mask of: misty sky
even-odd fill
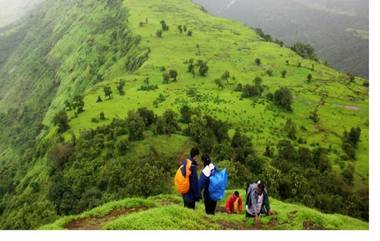
[[[16,20],[20,17],[24,15],[23,14],[37,3],[41,2],[43,0],[0,0],[0,27],[11,23]]]

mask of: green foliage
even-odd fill
[[[109,97],[107,98],[110,99],[112,98],[112,90],[110,86],[106,86],[105,85],[104,90],[105,97]]]
[[[125,95],[125,91],[124,89],[125,85],[125,81],[124,80],[120,80],[117,86],[117,89],[120,95]]]
[[[261,64],[261,59],[260,58],[256,58],[255,60],[255,64],[258,66],[262,65]]]
[[[297,53],[299,55],[304,58],[307,58],[315,60],[317,59],[317,57],[313,48],[310,44],[306,44],[298,42],[297,42],[291,46],[291,49]]]
[[[181,120],[182,122],[187,124],[191,122],[192,110],[189,106],[185,105],[181,107],[180,112],[181,116]]]
[[[286,78],[287,72],[288,71],[284,70],[280,72],[282,73],[281,74],[282,78]]]
[[[66,131],[70,128],[68,122],[68,117],[66,112],[64,111],[60,111],[55,115],[53,119],[53,123],[58,127],[58,132],[61,133],[65,132]]]
[[[291,120],[293,119],[288,118],[284,126],[284,130],[287,134],[287,137],[291,139],[291,140],[295,140],[297,137],[296,138],[296,133],[297,129],[295,123]]]
[[[174,111],[170,110],[166,110],[163,114],[162,117],[158,117],[156,123],[156,133],[160,135],[167,135],[174,134],[177,130],[181,129],[180,128],[177,122],[177,115]]]
[[[162,30],[163,31],[168,31],[169,29],[169,27],[164,20],[161,20],[160,22]]]
[[[139,112],[130,111],[128,114],[127,122],[127,126],[129,135],[129,140],[132,141],[142,140],[144,138],[144,134],[143,133],[145,129],[145,124],[144,119],[137,113]]]
[[[288,111],[292,111],[292,107],[293,97],[290,90],[286,87],[281,87],[281,88],[275,91],[273,99],[275,104],[280,107]]]

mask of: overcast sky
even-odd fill
[[[0,27],[8,24],[16,20],[21,16],[29,9],[37,3],[43,1],[41,0],[0,0]]]

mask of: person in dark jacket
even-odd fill
[[[195,209],[195,203],[200,200],[200,193],[198,185],[198,177],[197,172],[198,166],[197,161],[199,157],[199,149],[197,148],[192,148],[190,154],[189,160],[191,161],[191,173],[189,177],[190,181],[190,187],[189,191],[185,194],[183,194],[184,206],[188,208]],[[187,160],[183,161],[183,166],[181,170],[183,175],[185,176],[186,172],[186,161]]]
[[[261,222],[260,221],[260,215],[264,214],[268,215],[272,215],[272,213],[270,209],[269,197],[266,189],[264,184],[259,180],[257,183],[253,183],[248,187],[246,201],[246,217],[253,217],[257,223]]]
[[[215,167],[211,162],[211,160],[207,154],[203,154],[205,155],[202,155],[203,167],[202,171],[200,175],[199,184],[199,189],[201,193],[203,190],[203,195],[206,214],[210,214],[214,215],[215,213],[216,206],[217,202],[212,200],[210,197],[209,188],[210,181],[210,177],[213,173],[215,171]]]

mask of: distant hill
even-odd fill
[[[369,74],[369,43],[368,39],[369,27],[369,8],[368,1],[356,0],[335,0],[331,1],[295,0],[278,1],[274,0],[193,0],[206,8],[210,13],[220,16],[241,21],[252,27],[262,28],[267,33],[274,37],[284,41],[289,45],[299,41],[309,43],[315,48],[319,56],[336,68],[342,71],[349,72],[368,78]]]

